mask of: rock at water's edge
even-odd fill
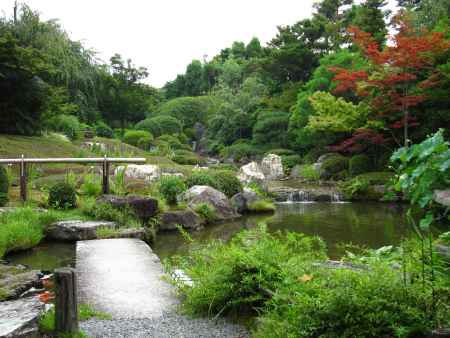
[[[197,229],[202,227],[205,223],[203,219],[192,210],[182,210],[180,211],[173,211],[165,212],[160,216],[160,220],[159,229],[164,231],[171,230],[175,230],[177,229],[176,225],[180,225],[184,228],[189,229]]]
[[[24,292],[31,288],[39,285],[39,271],[35,270],[28,270],[22,266],[16,266],[10,265],[0,264],[0,294],[1,292],[0,300],[8,300],[17,298]]]
[[[209,204],[214,207],[216,212],[217,220],[225,220],[232,219],[240,217],[240,216],[234,209],[225,194],[211,187],[207,186],[193,186],[187,191],[182,195],[182,199],[188,202],[189,207],[193,208],[199,204],[205,203]]]
[[[131,195],[127,196],[104,195],[96,199],[98,204],[105,203],[110,204],[115,208],[122,209],[120,208],[128,207],[132,209],[141,220],[145,222],[158,213],[158,200],[151,198]]]
[[[280,156],[273,154],[269,154],[263,158],[261,162],[261,169],[267,180],[275,180],[284,177],[284,171],[282,163],[282,160]]]
[[[265,176],[260,167],[256,162],[251,162],[241,167],[237,176],[239,180],[243,183],[248,183],[252,182],[261,183],[265,180]]]
[[[12,301],[0,302],[0,338],[29,338],[40,337],[38,326],[38,321],[39,317],[44,310],[44,304],[40,302],[36,296],[14,300]]]
[[[62,221],[54,223],[50,225],[46,232],[47,237],[54,240],[68,241],[89,240],[96,239],[97,237],[96,230],[99,228],[106,228],[115,229],[117,224],[113,222],[103,221],[90,221],[72,220],[70,221]]]

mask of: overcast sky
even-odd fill
[[[44,19],[58,18],[63,26],[69,33],[72,39],[83,41],[87,47],[95,49],[101,59],[107,61],[112,54],[119,53],[125,58],[131,58],[136,65],[148,67],[150,75],[146,82],[157,87],[163,86],[165,82],[174,79],[178,73],[183,73],[187,64],[193,59],[202,60],[206,54],[209,59],[236,40],[247,42],[255,35],[264,43],[270,40],[276,33],[276,26],[290,24],[307,17],[311,17],[313,0],[152,0],[27,0],[26,2],[31,8],[39,11]],[[11,16],[14,0],[0,0],[0,11]]]

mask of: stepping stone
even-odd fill
[[[39,301],[38,297],[29,297],[11,301],[0,302],[0,338],[25,337],[40,337],[38,330],[38,321],[39,317],[44,310],[45,305]]]
[[[92,305],[97,310],[110,314],[114,318],[125,318],[134,319],[158,317],[173,309],[178,303],[172,286],[162,278],[165,276],[160,260],[146,243],[137,239],[106,239],[102,240],[81,241],[77,242],[76,257],[76,266],[78,285],[78,302]]]
[[[116,223],[112,222],[104,221],[90,221],[72,220],[70,221],[62,221],[54,223],[47,228],[46,236],[49,238],[54,240],[69,241],[88,240],[97,238],[96,230],[99,228],[107,228],[112,229],[116,228]]]

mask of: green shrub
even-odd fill
[[[189,313],[212,316],[219,314],[225,315],[231,312],[244,312],[248,311],[254,313],[264,305],[270,298],[275,286],[283,281],[282,266],[295,257],[301,257],[307,262],[324,256],[324,243],[317,238],[309,238],[301,234],[293,233],[286,235],[280,233],[270,234],[262,225],[256,229],[241,232],[226,243],[219,241],[214,241],[203,247],[191,251],[187,257],[174,258],[171,263],[178,268],[182,268],[194,282],[192,288],[181,283],[179,286],[181,293],[185,296],[183,304],[184,309]]]
[[[176,150],[172,159],[175,162],[182,165],[203,165],[207,162],[205,160],[195,153],[191,151],[185,150]]]
[[[191,188],[192,186],[199,185],[209,186],[213,187],[215,182],[209,171],[210,170],[204,170],[200,169],[202,170],[194,170],[190,176],[185,180],[185,182],[188,188]]]
[[[77,204],[76,202],[77,200],[75,188],[71,185],[65,182],[59,182],[52,186],[49,190],[48,205],[54,208],[60,209],[64,209],[75,208]]]
[[[302,158],[298,155],[283,155],[281,156],[284,172],[285,170],[285,174],[289,175],[291,171],[291,170],[294,166],[299,164],[302,163]]]
[[[113,138],[114,134],[113,129],[104,122],[102,121],[100,121],[95,124],[95,134],[100,137]]]
[[[321,168],[321,178],[326,179],[336,178],[336,175],[344,170],[348,169],[348,165],[349,161],[348,158],[345,157],[341,155],[336,154],[336,155],[328,158],[322,163]]]
[[[84,214],[97,220],[109,221],[114,222],[120,227],[132,228],[136,228],[141,227],[141,223],[133,210],[129,208],[114,208],[111,204],[107,203],[97,203],[95,198],[85,198],[80,204],[80,209]]]
[[[81,126],[79,121],[77,117],[72,115],[61,114],[51,118],[48,122],[49,127],[51,130],[64,133],[66,136],[73,140],[81,137]]]
[[[281,156],[287,156],[296,155],[296,152],[292,150],[288,149],[278,148],[280,149],[273,149],[269,151],[265,152],[265,155],[271,154],[275,154]]]
[[[166,176],[161,178],[159,187],[159,191],[161,194],[169,204],[177,204],[177,196],[186,191],[186,186],[183,179],[179,177],[175,176]]]
[[[369,172],[371,169],[371,160],[368,156],[363,154],[359,154],[354,156],[350,158],[349,163],[349,173],[351,177],[356,176],[363,173]]]
[[[215,208],[211,205],[207,203],[199,203],[201,204],[196,204],[194,207],[194,211],[198,214],[208,223],[214,222],[217,218],[217,216]]]
[[[258,200],[256,201],[251,203],[247,205],[248,210],[251,212],[273,212],[277,209],[276,208],[273,202],[269,200]]]
[[[186,180],[186,184],[188,188],[197,185],[204,185],[209,186],[224,193],[227,197],[231,197],[237,193],[242,192],[242,184],[237,178],[233,171],[223,170],[216,171],[210,170],[197,170],[192,173]]]
[[[153,135],[146,131],[138,130],[130,130],[126,131],[123,137],[123,141],[128,144],[135,146],[138,146],[139,141],[141,138],[145,138],[152,137],[152,136]]]
[[[320,179],[320,174],[314,167],[314,165],[310,164],[304,164],[306,165],[301,165],[298,170],[298,175],[303,178],[307,180],[314,181],[316,181]]]
[[[140,138],[137,143],[137,146],[141,149],[148,151],[151,147],[153,143],[153,137],[152,135],[148,135]]]
[[[223,171],[218,171],[212,172],[212,178],[214,183],[213,187],[218,190],[224,193],[227,197],[231,197],[236,194],[242,191],[242,185],[238,178],[237,178],[235,173],[231,171],[221,170]]]
[[[141,130],[146,131],[157,137],[164,134],[174,134],[182,132],[182,126],[180,122],[175,118],[171,116],[166,116],[160,115],[150,118],[148,118],[142,121],[138,122],[135,126],[135,130]]]
[[[376,265],[365,271],[355,271],[344,269],[315,268],[294,258],[283,267],[281,274],[284,279],[273,298],[269,303],[265,315],[261,318],[256,337],[425,337],[425,332],[433,326],[426,309],[430,306],[431,294],[414,284],[405,285],[399,273],[386,264]]]
[[[4,166],[0,166],[0,207],[5,206],[8,201],[9,181],[7,172],[5,167]]]
[[[90,197],[96,197],[102,194],[102,185],[99,176],[92,173],[88,174],[86,174],[83,178],[83,182],[80,187],[80,191],[82,195]]]
[[[257,147],[253,145],[247,140],[238,140],[230,146],[225,147],[220,151],[220,155],[224,158],[230,158],[235,161],[239,161],[246,158],[251,158],[255,156],[262,155],[263,152]]]
[[[327,152],[326,150],[321,147],[317,148],[314,148],[309,151],[303,158],[304,165],[305,164],[312,164],[316,162],[319,157]]]

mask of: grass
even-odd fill
[[[97,311],[87,304],[79,304],[78,309],[79,320],[84,321],[93,318],[101,319],[106,320],[110,320],[113,318],[109,314]],[[53,307],[52,309],[48,311],[41,316],[39,320],[39,328],[42,333],[52,334],[55,330],[55,311]],[[72,338],[77,337],[88,337],[81,330],[77,335],[71,336]]]
[[[63,211],[49,210],[46,212],[35,211],[32,207],[24,207],[13,211],[0,214],[0,258],[10,252],[24,250],[31,248],[39,244],[44,237],[45,228],[52,223],[61,220],[80,218],[80,213],[76,210],[67,212]]]
[[[254,212],[274,212],[276,209],[276,207],[272,201],[266,200],[259,200],[252,203],[251,203],[247,206],[249,211]]]
[[[117,236],[120,232],[120,229],[107,227],[100,227],[96,229],[96,234],[99,239],[113,238]]]
[[[299,171],[299,175],[304,178],[311,181],[315,181],[319,180],[320,177],[320,173],[315,169],[313,165],[309,164],[304,165],[300,166]]]

